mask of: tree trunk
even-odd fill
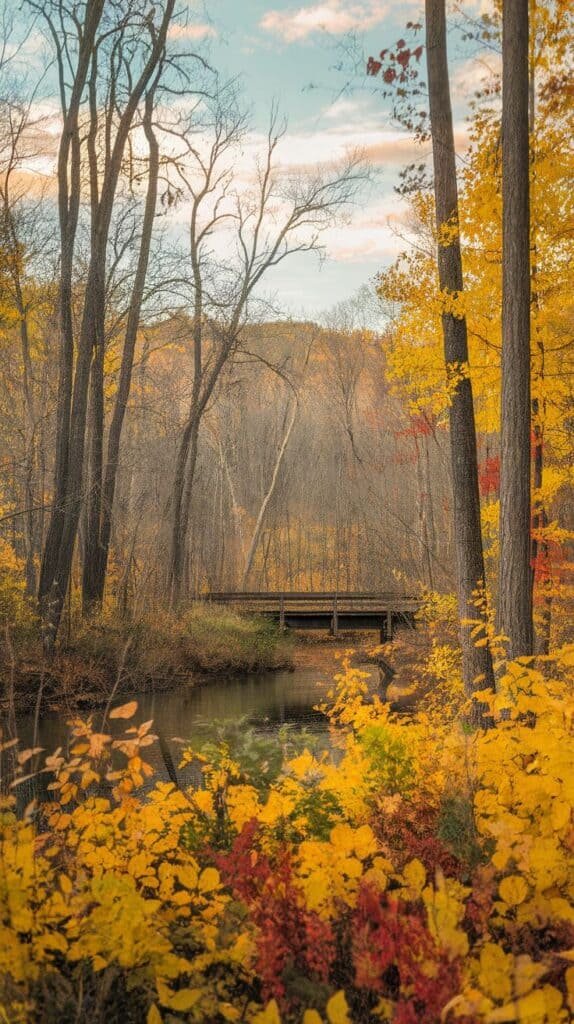
[[[94,532],[91,547],[98,556],[91,559],[87,558],[84,565],[84,604],[101,605],[103,600],[111,536],[113,509],[122,431],[130,393],[136,342],[147,274],[157,198],[159,167],[159,148],[152,124],[154,91],[150,90],[146,98],[144,125],[149,150],[148,167],[148,183],[137,266],[134,280],[123,346],[117,393],[109,431],[101,504],[94,513],[92,527]]]
[[[442,326],[447,376],[456,377],[449,412],[454,527],[456,550],[457,588],[464,685],[468,696],[475,690],[494,685],[491,656],[488,646],[476,647],[471,636],[471,627],[464,622],[479,615],[473,604],[473,594],[485,581],[480,514],[476,437],[472,385],[467,371],[468,359],[467,325],[464,316],[442,313]],[[441,292],[455,296],[463,290],[462,258],[459,237],[455,230],[458,224],[458,200],[454,140],[447,60],[445,0],[426,0],[426,37],[438,250],[438,272]],[[447,239],[441,237],[446,225],[450,226]]]
[[[298,410],[298,402],[296,397],[277,455],[270,482],[262,501],[256,521],[245,563],[242,581],[242,590],[246,589],[249,577],[259,542],[267,508],[274,494],[282,463],[286,452],[296,419]]]
[[[173,506],[169,575],[168,581],[170,604],[176,609],[180,601],[184,572],[186,543],[189,523],[189,507],[185,507],[190,503],[197,453],[200,419],[195,400],[192,400],[192,408],[179,447],[171,501]]]
[[[499,629],[508,639],[508,655],[513,658],[531,654],[533,649],[531,562],[531,438],[530,336],[529,124],[528,0],[504,0],[503,9],[502,193],[503,205],[502,363],[499,603]]]
[[[81,191],[79,113],[96,35],[103,11],[104,0],[95,0],[92,4],[87,5],[77,68],[64,120],[58,155],[58,207],[60,234],[60,274],[58,304],[59,336],[59,369],[57,403],[53,508],[44,545],[38,592],[44,635],[44,645],[48,653],[52,652],[62,607],[55,595],[55,579],[66,517],[73,379],[74,339],[72,308],[73,288],[72,284],[74,255]],[[63,78],[63,50],[58,51],[61,78]]]
[[[97,304],[97,322],[94,326],[93,355],[90,378],[89,439],[89,461],[88,465],[84,545],[83,550],[82,594],[82,609],[85,616],[96,608],[97,601],[96,582],[99,574],[100,552],[100,522],[102,498],[103,465],[104,405],[104,382],[105,328],[104,324],[105,292],[104,283],[101,279],[98,283],[100,294]]]
[[[89,264],[73,385],[71,409],[64,393],[63,410],[69,410],[69,424],[58,424],[58,433],[55,507],[45,548],[40,588],[45,648],[50,655],[53,651],[68,586],[81,508],[88,392],[94,343],[103,320],[106,255],[111,219],[126,146],[138,105],[154,77],[161,72],[165,42],[176,0],[167,0],[159,29],[153,32],[153,44],[139,76],[133,84],[118,122],[115,138],[106,159],[96,216],[93,221]],[[72,143],[72,157],[78,154],[72,169],[79,179],[80,167],[78,115],[82,91],[86,83],[87,66],[93,54],[93,35],[83,69],[83,84],[79,91]],[[61,149],[59,164],[59,183],[65,200],[64,221],[66,225],[67,207],[68,153]],[[66,345],[73,341],[70,300],[62,311],[61,322],[69,315],[71,329],[66,336]],[[92,9],[100,10],[94,32],[101,16],[102,0],[98,0],[86,7],[88,20]],[[58,464],[60,444],[64,458],[61,495]],[[64,368],[71,378],[73,366],[69,359],[64,359]],[[80,185],[78,179],[74,195],[79,203]],[[79,70],[74,83],[73,91],[78,90]],[[65,276],[66,287],[71,286],[71,277]],[[67,236],[63,231],[62,254],[65,249],[64,241]],[[79,56],[84,55],[84,41]]]

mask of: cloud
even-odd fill
[[[388,13],[388,4],[373,0],[367,0],[363,3],[346,3],[342,0],[323,0],[323,2],[288,10],[271,10],[264,15],[259,24],[262,29],[280,37],[286,43],[300,42],[313,34],[321,31],[337,35],[356,29],[369,29],[381,22]]]
[[[205,23],[194,23],[185,25],[175,24],[171,25],[168,31],[168,36],[172,39],[186,41],[196,41],[215,36],[216,32],[213,26]]]
[[[458,64],[451,73],[451,87],[454,98],[467,100],[475,93],[491,82],[494,77],[501,72],[501,55],[490,52],[477,55]]]
[[[338,263],[361,263],[366,262],[383,263],[395,258],[405,246],[405,239],[408,234],[410,213],[407,202],[398,196],[391,196],[370,204],[354,214],[347,224],[327,230],[323,237],[328,257]]]

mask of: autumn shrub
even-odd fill
[[[500,1024],[517,1020],[534,1024],[567,1024],[574,1011],[574,846],[572,820],[574,647],[565,647],[544,665],[544,674],[527,659],[504,666],[497,694],[482,694],[490,709],[493,727],[480,732],[424,712],[405,720],[391,714],[388,705],[368,695],[365,675],[344,661],[326,710],[331,726],[329,750],[284,733],[276,744],[239,723],[218,725],[209,737],[187,747],[182,760],[197,762],[202,785],[184,790],[154,779],[145,752],[154,742],[152,722],[131,725],[136,703],[111,709],[108,733],[97,732],[91,720],[72,719],[69,749],[44,758],[52,800],[16,816],[13,800],[4,801],[0,818],[0,1018],[9,1022],[94,1021],[284,1024]],[[19,751],[16,787],[32,772],[40,751]]]
[[[13,549],[6,541],[0,540],[0,642],[21,644],[30,637],[36,624],[32,603],[26,596],[25,589],[23,567],[21,560],[17,557]]]

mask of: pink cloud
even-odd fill
[[[377,0],[367,0],[363,3],[348,4],[341,0],[324,0],[322,2],[290,10],[273,10],[266,13],[260,21],[260,28],[279,36],[287,43],[297,42],[316,32],[324,31],[333,34],[341,34],[357,28],[368,29],[381,22],[388,12],[388,5]]]
[[[196,41],[215,36],[216,34],[215,30],[210,24],[190,24],[184,25],[174,24],[169,27],[168,33],[169,37],[173,39],[179,40]]]

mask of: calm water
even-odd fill
[[[155,733],[161,735],[162,743],[146,749],[146,756],[160,777],[167,777],[169,769],[165,761],[171,759],[176,768],[179,762],[183,743],[204,736],[209,723],[242,719],[258,731],[273,731],[286,724],[306,729],[314,734],[318,742],[327,741],[326,718],[313,708],[324,699],[332,684],[332,675],[338,669],[333,661],[333,670],[301,669],[294,672],[277,672],[226,678],[218,678],[201,685],[181,685],[169,692],[148,692],[134,696],[138,701],[138,711],[131,722],[110,721],[105,729],[117,734],[124,726],[153,719]],[[38,744],[48,752],[67,744],[66,715],[51,713],[43,716],[39,724]],[[25,715],[18,718],[17,729],[23,746],[32,745],[34,729],[33,716]],[[370,674],[369,686],[375,692],[381,684],[381,672],[376,666],[366,665],[360,667]],[[100,730],[103,710],[93,711],[94,729]],[[115,703],[122,703],[133,698],[122,695]],[[178,777],[180,782],[185,783],[192,780]]]

